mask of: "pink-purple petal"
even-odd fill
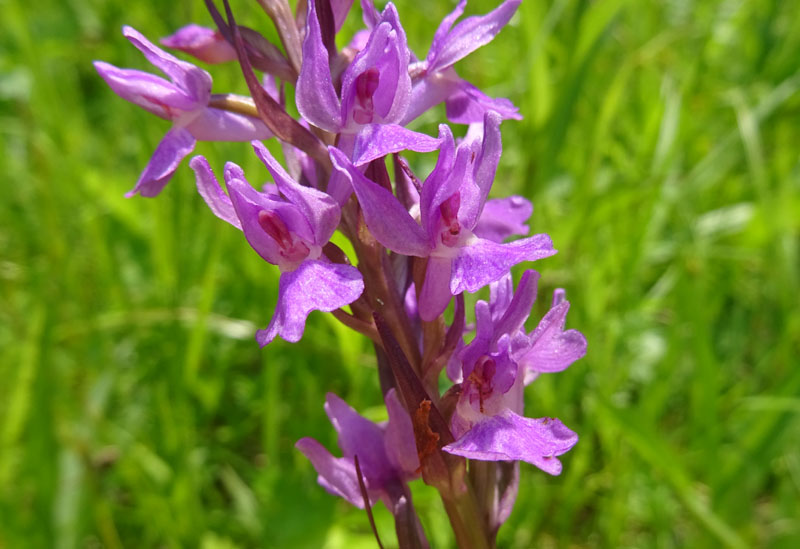
[[[551,256],[557,252],[553,248],[551,239],[545,234],[540,234],[503,244],[493,242],[489,240],[476,238],[472,243],[460,249],[460,254],[454,259],[453,274],[451,282],[451,290],[454,295],[466,291],[471,293],[492,282],[499,279],[507,273],[512,266],[524,261],[532,261]]]
[[[502,335],[507,334],[514,336],[524,327],[524,324],[530,314],[531,310],[536,298],[537,289],[537,285],[539,278],[539,273],[534,270],[527,270],[521,278],[516,291],[501,317],[495,321],[495,340],[499,339]]]
[[[214,215],[241,230],[242,226],[230,199],[222,189],[207,160],[202,156],[196,156],[189,163],[191,169],[195,172],[197,188],[199,193],[211,210]]]
[[[356,166],[360,166],[393,153],[409,150],[417,152],[430,152],[438,149],[441,145],[441,140],[421,133],[410,130],[395,124],[370,124],[363,127],[356,136],[352,162]]]
[[[233,142],[244,141],[250,141],[256,139],[268,139],[273,135],[261,120],[237,113],[211,108],[205,108],[185,127],[200,141],[229,141]]]
[[[530,347],[525,353],[518,357],[519,363],[525,368],[538,373],[548,373],[562,371],[574,362],[585,355],[587,347],[586,339],[581,333],[575,330],[563,330],[570,302],[564,301],[552,308],[542,319],[536,328],[529,337]]]
[[[335,457],[317,441],[309,437],[301,438],[294,446],[310,460],[318,475],[318,481],[329,493],[343,498],[353,505],[363,509],[364,504],[358,481],[355,467],[352,459]]]
[[[485,203],[494,180],[502,151],[502,143],[500,129],[500,124],[502,120],[498,114],[493,112],[487,112],[484,118],[483,139],[473,168],[474,172],[474,180],[478,194],[476,207],[470,210],[463,222],[470,227],[475,227],[479,220]]]
[[[253,140],[252,145],[258,157],[265,165],[272,176],[280,192],[291,202],[299,207],[311,225],[316,244],[323,245],[328,241],[338,225],[340,218],[340,208],[334,199],[328,194],[312,188],[302,186],[293,179],[276,160],[262,143]]]
[[[476,424],[457,441],[444,447],[444,451],[467,458],[485,461],[518,460],[530,463],[552,475],[561,474],[562,464],[556,457],[568,452],[578,442],[578,436],[555,418],[526,418],[506,410],[499,414],[486,418]]]
[[[329,62],[329,54],[323,43],[314,0],[310,0],[307,21],[306,34],[303,44],[303,62],[297,82],[296,95],[296,102],[298,110],[304,119],[315,126],[335,134],[341,129],[342,123],[340,103],[333,85]]]
[[[420,318],[425,321],[432,321],[445,311],[453,295],[449,288],[452,266],[452,259],[431,256],[428,261],[425,279],[420,295],[418,306]]]
[[[180,87],[162,78],[147,72],[131,69],[121,69],[102,61],[95,61],[94,66],[98,73],[115,93],[124,99],[164,119],[173,120],[185,112],[191,111],[199,107],[196,99],[190,96]]]
[[[429,71],[433,72],[448,67],[482,46],[490,42],[509,21],[522,0],[507,0],[494,10],[482,16],[475,16],[469,17],[460,22],[436,42],[428,55]]]
[[[434,35],[429,53],[426,60],[429,66],[434,61],[436,56],[442,49],[444,42],[454,23],[463,13],[466,6],[466,0],[460,0],[457,5],[451,13],[444,17]]]
[[[531,202],[520,196],[511,196],[504,198],[488,200],[485,204],[478,222],[473,231],[477,236],[497,242],[503,242],[506,238],[516,235],[526,235],[530,229],[525,223],[531,216],[533,209]]]
[[[452,123],[469,124],[482,121],[486,113],[492,111],[498,113],[502,119],[513,119],[518,120],[522,119],[517,107],[507,98],[494,98],[486,95],[476,87],[468,82],[459,78],[445,102],[446,106],[446,116]]]
[[[384,480],[392,477],[392,470],[384,446],[383,431],[379,426],[363,417],[338,396],[329,392],[326,396],[325,410],[338,436],[338,445],[342,450],[344,457],[351,458],[357,455],[363,476],[378,486]]]
[[[161,45],[184,52],[210,64],[216,64],[235,60],[237,56],[235,49],[226,41],[219,32],[214,29],[194,24],[188,24],[171,35],[161,39]]]
[[[429,254],[428,240],[422,229],[394,196],[390,192],[371,181],[358,171],[338,149],[329,147],[331,158],[334,168],[347,177],[352,185],[361,206],[366,224],[374,236],[382,245],[396,253],[424,257]]]
[[[172,128],[164,137],[158,145],[151,158],[141,175],[134,188],[124,196],[131,197],[137,194],[146,197],[153,197],[159,194],[172,177],[181,161],[193,151],[196,141],[190,132],[182,128]]]
[[[319,260],[305,260],[296,270],[283,273],[280,278],[278,300],[275,313],[267,329],[258,331],[255,337],[262,348],[278,336],[289,342],[298,342],[302,337],[307,316],[314,310],[330,312],[353,302],[360,296],[364,288],[363,280],[357,268],[348,265],[327,263]]]
[[[138,49],[144,54],[148,61],[163,72],[175,83],[182,87],[185,92],[200,104],[206,105],[210,97],[212,82],[211,76],[205,71],[191,64],[180,60],[154,45],[140,33],[131,27],[125,26],[123,30],[123,35]]]

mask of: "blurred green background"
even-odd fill
[[[529,416],[558,416],[582,437],[556,478],[523,463],[519,500],[500,536],[500,547],[799,547],[800,543],[800,151],[800,5],[795,1],[528,0],[498,39],[458,65],[459,72],[491,95],[511,97],[526,119],[503,124],[505,150],[493,195],[525,194],[536,206],[531,230],[550,234],[561,253],[534,266],[542,272],[540,295],[565,286],[572,304],[568,325],[586,334],[590,353],[565,372],[540,379],[527,390]],[[129,23],[154,40],[191,21],[210,24],[201,2],[0,0],[0,402],[0,547],[200,547],[204,549],[247,547],[374,547],[365,515],[317,487],[314,470],[292,445],[300,436],[314,436],[335,451],[335,437],[322,409],[325,391],[334,391],[373,419],[381,416],[376,370],[369,346],[320,313],[312,313],[303,342],[258,348],[251,334],[267,323],[274,305],[277,273],[251,250],[240,233],[209,214],[185,162],[159,199],[124,199],[168,125],[114,95],[92,69],[93,58],[150,71],[147,62],[119,33]],[[397,3],[412,49],[424,56],[436,25],[453,1],[404,2]],[[415,498],[434,548],[453,546],[437,495],[419,485]],[[201,144],[197,148],[218,170],[229,159],[266,178],[246,144]],[[236,66],[214,67],[215,91],[245,91]],[[233,2],[242,23],[273,33],[255,2]],[[378,504],[375,517],[386,545],[395,544],[389,514]],[[474,0],[467,13],[486,13],[496,2]],[[428,132],[441,110],[416,126]],[[534,315],[541,315],[548,299],[541,298]],[[358,26],[356,12],[344,35]]]

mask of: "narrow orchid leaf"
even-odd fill
[[[242,71],[261,118],[267,126],[278,138],[291,144],[308,154],[323,165],[328,165],[329,160],[324,147],[318,139],[289,115],[266,91],[261,85],[253,71],[245,50],[243,41],[230,8],[228,0],[223,0],[225,7],[229,25],[232,30],[234,41],[234,46],[237,52]]]
[[[379,548],[383,549],[383,548],[374,520],[367,490],[361,470],[359,462],[358,455],[354,455],[354,463],[359,486],[364,503],[364,507],[368,517],[369,522]]]
[[[258,0],[259,3],[273,22],[286,52],[290,62],[295,71],[299,72],[302,61],[300,38],[291,9],[288,4],[287,0]]]
[[[432,402],[418,376],[414,371],[388,325],[377,313],[372,313],[379,332],[388,361],[394,374],[398,389],[407,407],[411,410],[418,410],[425,401]],[[436,406],[431,404],[430,408],[429,421],[430,426],[439,437],[439,445],[450,444],[454,439],[444,418]]]
[[[336,59],[337,51],[335,41],[336,28],[334,15],[330,0],[311,0],[315,3],[316,12],[320,27],[322,41],[327,51],[330,59]]]

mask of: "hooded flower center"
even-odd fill
[[[460,204],[460,194],[457,192],[441,204],[440,209],[441,217],[443,228],[440,234],[442,243],[449,247],[454,247],[458,246],[461,233],[461,226],[457,216]]]
[[[361,73],[356,79],[355,84],[357,104],[353,112],[354,121],[360,124],[367,124],[373,122],[374,110],[374,106],[373,97],[378,87],[380,79],[380,74],[377,68],[373,67]]]
[[[473,370],[467,379],[470,403],[473,407],[478,409],[481,413],[485,413],[484,404],[492,395],[494,391],[493,381],[496,371],[496,363],[490,356],[483,356],[477,362]]]
[[[258,222],[260,226],[279,246],[279,254],[290,263],[298,263],[302,261],[309,255],[310,249],[303,241],[290,232],[283,220],[275,212],[264,210],[258,212]]]

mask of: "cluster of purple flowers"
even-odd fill
[[[122,33],[169,79],[96,61],[95,68],[118,95],[173,123],[129,195],[156,196],[198,141],[249,141],[274,182],[255,189],[237,164],[225,164],[222,186],[204,156],[191,159],[199,193],[216,216],[241,230],[254,251],[281,270],[276,310],[267,328],[255,334],[262,347],[278,336],[293,343],[301,339],[308,315],[315,310],[328,312],[375,343],[389,423],[379,426],[363,418],[336,395],[329,394],[324,408],[337,432],[343,457],[335,457],[314,439],[301,439],[296,446],[315,466],[321,486],[361,508],[381,499],[395,515],[402,547],[428,545],[413,508],[407,483],[420,476],[440,491],[460,543],[478,547],[490,544],[500,524],[508,517],[516,494],[519,461],[526,461],[553,475],[561,473],[560,456],[576,445],[577,435],[555,418],[530,419],[523,415],[523,389],[541,374],[561,371],[585,354],[586,341],[578,331],[564,329],[569,305],[562,290],[555,291],[551,308],[530,333],[524,328],[537,294],[538,272],[526,270],[514,291],[510,267],[556,254],[547,234],[527,236],[532,204],[520,196],[488,199],[500,158],[502,120],[520,118],[511,101],[487,96],[456,73],[453,64],[493,39],[511,18],[522,0],[506,0],[490,13],[460,19],[467,1],[461,0],[435,31],[428,54],[420,60],[410,50],[394,4],[378,11],[370,0],[360,0],[365,27],[340,52],[334,42],[353,0],[301,0],[294,15],[285,0],[260,2],[277,26],[284,52],[251,29],[237,26],[226,2],[227,19],[207,0],[217,31],[190,24],[161,42],[210,64],[239,60],[252,97],[212,93],[212,78],[206,71],[165,52],[129,26]],[[407,129],[408,123],[443,102],[450,123],[469,125],[463,138],[455,138],[449,126],[441,123],[436,137]],[[437,154],[435,168],[423,179],[416,176],[402,155],[406,151]],[[474,327],[466,324],[463,294],[489,286],[490,300],[476,302]],[[330,239],[337,229],[353,243],[355,265]],[[294,85],[299,121],[286,113],[284,85]],[[285,168],[263,145],[272,138],[282,146]],[[453,384],[441,395],[438,381],[443,370]],[[454,302],[453,320],[448,326],[443,315]],[[259,82],[254,66],[265,74]]]

